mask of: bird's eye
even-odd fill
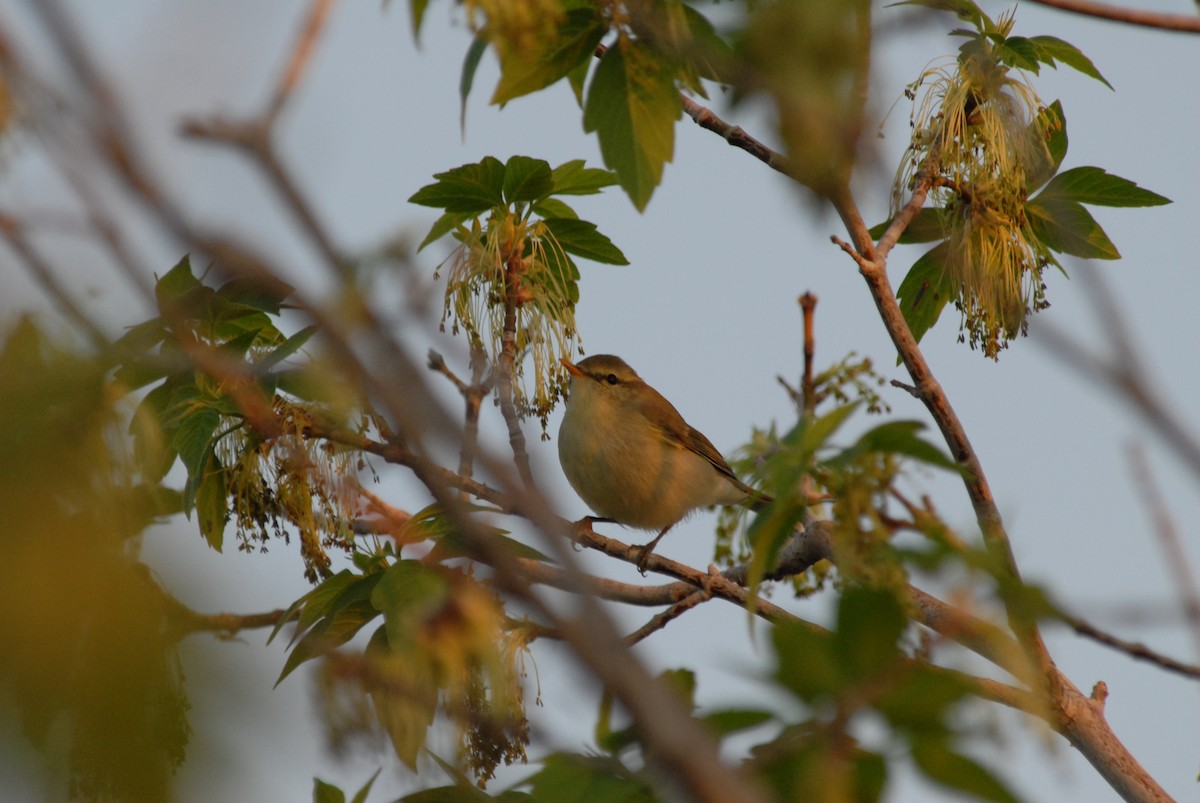
[[[610,373],[606,378],[606,381],[611,385],[615,385],[619,383],[618,377],[614,374]]]

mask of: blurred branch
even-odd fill
[[[72,299],[55,275],[53,270],[41,257],[25,237],[23,224],[8,215],[0,214],[0,234],[25,266],[28,273],[65,315],[88,334],[94,345],[100,346],[109,343],[107,336],[100,329]]]
[[[1178,32],[1200,33],[1200,19],[1194,16],[1170,14],[1116,6],[1084,0],[1030,0],[1032,3],[1081,15],[1128,24]]]
[[[329,14],[335,4],[335,0],[313,0],[308,16],[296,42],[287,65],[280,79],[275,92],[263,116],[264,127],[271,127],[298,86],[312,57],[316,41],[326,25]]]
[[[1169,408],[1147,379],[1142,368],[1144,361],[1135,357],[1135,350],[1119,309],[1107,287],[1095,273],[1080,272],[1080,282],[1090,291],[1113,353],[1111,358],[1106,359],[1091,352],[1055,327],[1046,323],[1038,324],[1035,335],[1060,360],[1085,378],[1108,388],[1134,408],[1168,448],[1187,466],[1196,481],[1200,484],[1200,441]]]
[[[1176,585],[1185,619],[1190,628],[1196,654],[1200,657],[1200,593],[1179,534],[1155,479],[1143,448],[1136,444],[1130,444],[1129,449],[1135,483],[1142,495],[1154,521],[1154,529],[1166,559],[1167,567]]]

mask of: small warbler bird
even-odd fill
[[[658,530],[658,535],[641,549],[637,567],[642,569],[659,540],[677,523],[697,508],[719,505],[745,504],[756,509],[773,500],[740,481],[712,443],[700,432],[687,424],[677,409],[621,359],[610,355],[594,355],[574,364],[565,359],[561,361],[571,375],[569,394],[559,433],[558,448],[561,466],[572,487],[596,514],[606,520],[641,529]]]

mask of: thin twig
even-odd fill
[[[330,12],[335,4],[335,0],[313,0],[303,27],[292,50],[287,66],[280,78],[273,96],[263,116],[265,127],[271,127],[298,86],[308,66],[315,48],[316,40],[325,27]]]
[[[1200,19],[1194,16],[1170,14],[1116,6],[1084,0],[1030,0],[1032,3],[1091,17],[1133,25],[1177,32],[1200,33]]]
[[[687,611],[712,598],[705,590],[697,590],[653,617],[645,624],[624,638],[627,646],[633,646],[664,627]]]
[[[1069,626],[1078,634],[1128,655],[1136,659],[1147,661],[1164,669],[1194,679],[1200,679],[1200,666],[1178,661],[1151,649],[1142,643],[1125,640],[1100,629],[1082,619],[1061,611],[1056,612],[1056,617]]]

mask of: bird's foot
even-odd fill
[[[626,556],[634,560],[636,568],[642,576],[646,576],[649,558],[653,555],[654,543],[642,545],[634,545],[630,546]]]

